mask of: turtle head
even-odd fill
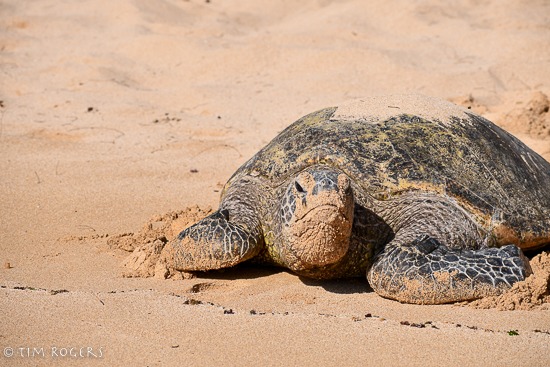
[[[311,270],[338,262],[348,252],[353,217],[354,201],[350,178],[341,172],[325,167],[313,167],[300,173],[290,181],[282,200],[280,216],[283,241],[283,247],[281,253],[283,260],[289,268],[297,272]]]

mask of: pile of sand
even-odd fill
[[[469,303],[470,306],[483,309],[495,308],[499,310],[531,310],[537,308],[548,310],[550,309],[550,252],[543,252],[530,260],[530,264],[533,272],[526,280],[515,284],[507,291],[499,296],[488,297]]]
[[[544,139],[550,137],[550,102],[547,95],[540,91],[534,91],[527,101],[519,100],[516,102],[517,106],[505,115],[497,123],[509,131],[512,131],[516,134],[526,134],[536,139]]]
[[[117,235],[108,239],[107,243],[110,248],[124,250],[132,253],[122,262],[122,277],[153,277],[166,278],[168,275],[164,267],[156,267],[160,254],[166,243],[175,238],[183,229],[205,217],[212,212],[211,208],[202,209],[197,206],[193,206],[179,211],[173,211],[160,215],[155,216],[146,223],[138,233],[128,233]]]

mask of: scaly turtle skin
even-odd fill
[[[224,187],[219,210],[184,231],[163,250],[173,270],[199,271],[229,267],[249,259],[288,268],[300,275],[315,278],[353,277],[366,275],[372,288],[380,295],[404,302],[430,304],[468,300],[500,293],[529,274],[529,265],[520,248],[531,249],[550,244],[550,164],[514,137],[484,118],[447,102],[421,96],[392,96],[365,99],[311,113],[292,124],[236,171]]]

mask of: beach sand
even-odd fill
[[[472,304],[428,306],[402,304],[376,296],[364,279],[315,282],[284,271],[245,265],[188,279],[162,279],[124,276],[123,263],[136,243],[167,230],[169,236],[218,205],[221,187],[234,171],[290,123],[312,111],[363,96],[397,93],[423,93],[467,106],[511,132],[550,161],[550,4],[545,1],[365,1],[223,1],[219,0],[19,1],[0,0],[0,303],[0,365],[98,365],[317,365],[353,365],[432,366],[497,365],[550,366],[550,306],[520,298],[532,285],[549,287],[547,274],[516,292],[516,298],[487,300]],[[547,252],[536,258],[540,269],[549,269]]]

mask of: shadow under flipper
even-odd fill
[[[321,280],[308,278],[299,276],[300,281],[302,281],[305,285],[321,287],[327,291],[332,293],[339,294],[353,294],[370,293],[375,291],[369,286],[366,278],[346,278],[326,280]]]
[[[232,267],[215,270],[203,271],[196,271],[192,272],[197,278],[202,279],[232,280],[245,279],[254,279],[266,277],[285,271],[287,269],[271,266],[261,265],[250,262],[243,262]]]
[[[529,249],[523,250],[525,256],[530,260],[531,260],[536,256],[543,253],[544,252],[550,252],[550,243],[546,244],[541,246],[541,247],[534,249]]]

